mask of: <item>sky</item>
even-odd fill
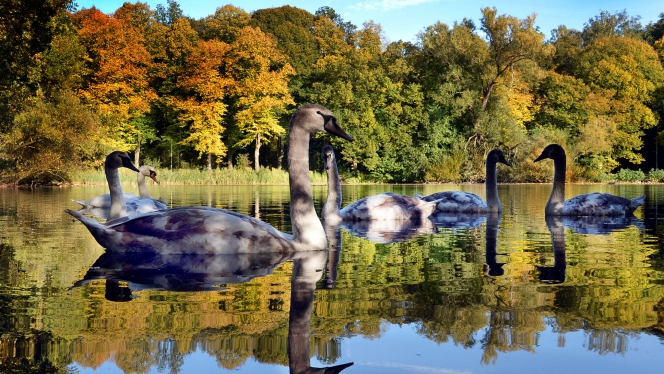
[[[612,14],[625,10],[630,17],[640,16],[642,25],[658,21],[660,13],[664,13],[664,2],[653,0],[483,0],[331,0],[324,1],[316,0],[207,0],[203,1],[191,0],[177,1],[185,15],[195,18],[201,18],[214,13],[216,9],[229,3],[250,13],[256,10],[288,5],[303,9],[313,13],[322,6],[328,6],[334,9],[343,19],[361,27],[364,22],[373,21],[381,25],[388,41],[404,41],[417,42],[417,34],[438,21],[449,25],[467,18],[473,20],[477,26],[481,17],[480,9],[484,7],[496,7],[499,15],[504,14],[522,19],[535,12],[537,18],[535,24],[549,39],[552,30],[562,25],[572,29],[581,30],[586,22],[604,10]],[[105,13],[111,13],[121,6],[124,0],[76,0],[79,9],[95,6]],[[153,9],[159,4],[167,5],[166,0],[142,0]]]

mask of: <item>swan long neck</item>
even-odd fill
[[[487,160],[486,165],[486,178],[485,183],[487,204],[491,212],[502,212],[502,206],[498,196],[497,181],[497,176],[496,161],[492,160]]]
[[[545,209],[545,214],[556,214],[562,209],[565,197],[566,160],[566,156],[554,158],[554,169],[553,188]]]
[[[142,198],[151,198],[151,196],[148,191],[147,186],[146,188],[145,175],[141,172],[139,172],[137,177],[137,181],[139,192],[139,196]]]
[[[326,201],[321,214],[322,218],[327,221],[333,220],[338,221],[340,220],[339,212],[342,202],[342,194],[339,177],[337,165],[335,160],[327,171],[327,175],[328,193]]]
[[[299,127],[294,119],[291,123],[289,135],[289,149],[288,154],[290,194],[290,213],[293,230],[293,240],[300,243],[312,250],[320,250],[325,249],[327,243],[323,227],[316,213],[314,205],[309,174],[309,145],[310,133],[300,126]]]
[[[127,216],[125,201],[120,181],[119,174],[117,168],[105,168],[105,172],[109,188],[111,200],[111,207],[110,212],[108,218],[109,221],[118,218]]]

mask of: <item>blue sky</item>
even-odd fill
[[[229,3],[250,12],[260,9],[289,5],[303,9],[313,13],[322,6],[330,6],[346,20],[360,27],[365,22],[371,20],[381,25],[389,41],[416,41],[416,37],[419,32],[438,21],[451,25],[456,21],[460,21],[465,17],[478,22],[481,17],[480,8],[488,6],[497,8],[498,13],[523,18],[533,13],[537,14],[536,26],[550,38],[550,31],[560,25],[580,30],[587,21],[597,15],[603,10],[612,13],[624,10],[631,16],[641,16],[642,25],[658,21],[660,13],[664,13],[664,2],[653,0],[601,0],[490,0],[339,0],[320,1],[316,0],[268,0],[212,1],[180,0],[178,2],[186,15],[196,18],[200,18],[214,13],[217,8]],[[79,8],[89,8],[94,6],[106,13],[112,13],[124,2],[120,0],[76,0]],[[166,5],[166,0],[143,0],[153,9],[160,3]]]

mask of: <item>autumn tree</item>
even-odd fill
[[[254,142],[254,169],[259,170],[259,158],[261,145],[269,141],[274,137],[284,133],[284,128],[279,125],[278,117],[285,112],[288,105],[295,104],[288,89],[289,77],[295,74],[285,55],[279,50],[275,39],[258,28],[248,26],[243,29],[237,39],[232,45],[229,55],[228,73],[236,83],[233,94],[237,100],[235,104],[236,110],[234,118],[244,137],[237,144],[244,147]]]
[[[242,29],[250,24],[251,15],[240,8],[228,4],[217,9],[214,14],[208,16],[203,19],[201,24],[202,28],[200,32],[202,38],[206,40],[215,39],[228,43],[233,43],[241,33]]]
[[[179,119],[182,125],[188,127],[188,136],[180,143],[192,145],[199,155],[207,154],[207,168],[212,169],[212,156],[217,157],[217,162],[226,154],[227,148],[223,142],[221,136],[225,129],[223,125],[227,107],[223,99],[230,93],[234,85],[233,80],[228,77],[225,71],[228,60],[229,45],[223,42],[215,40],[201,41],[188,57],[179,81],[178,85],[182,90],[181,96],[173,101],[174,105],[180,110]]]
[[[107,143],[114,148],[124,150],[135,149],[137,160],[140,156],[140,146],[142,139],[150,135],[151,127],[148,123],[146,116],[150,109],[150,103],[156,98],[156,94],[149,85],[148,71],[151,58],[145,46],[143,31],[131,23],[137,19],[126,17],[126,13],[120,12],[125,18],[110,16],[93,9],[78,15],[81,25],[79,34],[91,57],[90,70],[86,84],[81,92],[86,100],[97,105],[110,125],[108,132],[111,136]]]

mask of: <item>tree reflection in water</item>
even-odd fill
[[[106,296],[107,300],[124,302],[131,301],[133,292],[149,289],[158,289],[166,291],[206,291],[220,289],[226,284],[246,282],[256,277],[261,277],[272,273],[275,267],[289,260],[293,262],[291,288],[287,348],[290,372],[294,374],[337,373],[353,364],[349,363],[322,368],[314,368],[310,366],[310,322],[316,284],[322,275],[329,257],[338,257],[338,251],[305,251],[288,254],[264,253],[208,256],[188,255],[143,255],[139,254],[121,255],[109,251],[102,255],[77,286],[81,286],[94,279],[106,279]],[[157,366],[161,368],[170,367],[171,372],[178,372],[184,361],[178,351],[177,343],[168,340],[157,343]],[[219,361],[228,365],[244,359],[240,357],[218,356]],[[148,353],[153,349],[137,346],[132,351]],[[145,372],[149,368],[136,368],[136,372]],[[150,360],[139,360],[134,362],[150,363]],[[150,343],[134,340],[133,344]],[[327,274],[332,279],[336,278],[336,274]],[[118,363],[119,366],[127,367],[131,365]]]

